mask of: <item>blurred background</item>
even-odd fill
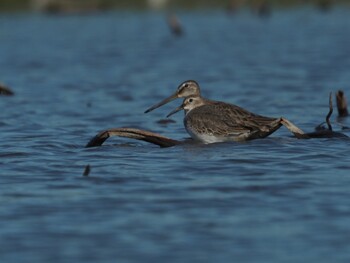
[[[262,5],[268,4],[274,7],[289,7],[307,4],[316,6],[323,9],[329,8],[334,4],[349,4],[349,1],[345,0],[279,0],[219,0],[215,1],[205,0],[192,0],[190,1],[184,0],[105,0],[0,0],[0,10],[7,11],[30,10],[36,10],[52,12],[83,11],[119,9],[120,8],[143,9],[151,8],[152,9],[181,8],[189,9],[198,8],[227,8],[232,10],[234,9],[248,7],[256,8]]]

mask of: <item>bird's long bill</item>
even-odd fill
[[[172,111],[167,115],[167,118],[176,113],[179,111],[183,110],[183,106],[182,105],[178,107]]]
[[[177,98],[178,98],[177,93],[174,93],[174,94],[158,103],[154,105],[145,111],[144,113],[147,113],[159,107],[160,107],[165,104]]]

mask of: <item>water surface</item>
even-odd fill
[[[347,95],[350,81],[350,29],[349,10],[336,9],[326,15],[306,8],[277,12],[265,20],[246,12],[230,16],[220,12],[184,12],[178,14],[186,34],[180,38],[170,35],[163,14],[122,12],[89,15],[49,16],[36,14],[0,15],[0,55],[1,81],[12,87],[16,95],[12,97],[0,97],[0,127],[1,131],[0,154],[1,173],[0,184],[0,262],[294,262],[349,262],[350,210],[349,139],[328,139],[296,140],[284,127],[266,139],[240,143],[224,143],[208,145],[186,145],[163,149],[147,143],[125,139],[111,138],[100,148],[84,148],[85,144],[100,130],[115,127],[134,127],[154,131],[175,139],[188,137],[182,123],[183,114],[173,115],[175,122],[164,125],[157,123],[182,102],[176,101],[148,114],[142,114],[145,109],[174,92],[178,84],[187,79],[194,79],[200,82],[204,96],[237,104],[251,111],[268,116],[284,116],[306,131],[311,131],[323,121],[328,111],[328,92],[343,89]],[[82,177],[84,167],[89,164],[91,168],[90,176]]]

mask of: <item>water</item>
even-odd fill
[[[311,131],[323,121],[328,111],[328,92],[343,89],[349,95],[350,31],[349,10],[336,9],[326,14],[305,8],[278,12],[265,20],[246,12],[231,16],[218,12],[182,12],[179,16],[185,28],[185,37],[179,38],[171,35],[162,14],[122,12],[76,16],[48,16],[36,14],[0,15],[0,55],[1,81],[12,87],[17,96],[1,97],[0,188],[0,262],[309,262],[350,262],[349,140],[343,139],[325,139],[299,140],[292,138],[286,129],[282,128],[268,138],[244,143],[225,143],[209,145],[186,145],[163,149],[153,145],[128,139],[111,138],[100,148],[84,148],[85,144],[100,130],[115,127],[134,127],[154,131],[174,139],[188,138],[182,123],[183,114],[174,115],[175,123],[158,124],[169,112],[180,104],[179,100],[145,115],[144,110],[175,91],[178,84],[187,79],[196,79],[201,85],[204,96],[237,104],[257,113],[269,116],[284,116],[306,131]],[[82,177],[84,167],[89,164],[91,168],[90,176]]]

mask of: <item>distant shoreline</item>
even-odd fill
[[[165,10],[184,9],[188,10],[199,9],[225,9],[231,11],[235,11],[246,8],[258,8],[266,4],[271,8],[288,8],[309,5],[324,10],[330,10],[333,6],[344,5],[350,5],[349,1],[345,0],[279,0],[218,0],[214,1],[206,0],[193,0],[189,1],[185,0],[103,0],[77,0],[73,1],[67,0],[2,0],[0,3],[0,12],[34,11],[51,12],[58,12],[92,11],[115,10],[121,9],[138,10],[156,9]]]

